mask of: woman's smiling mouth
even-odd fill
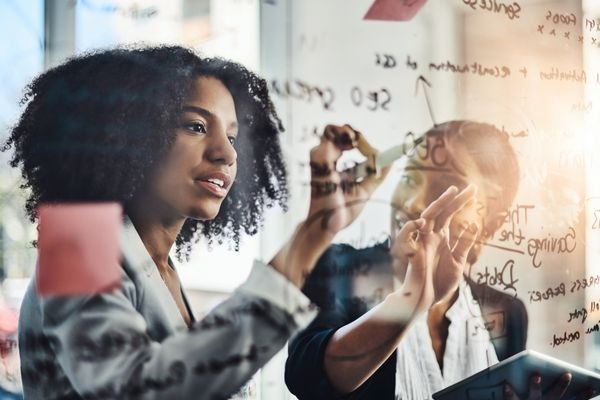
[[[227,174],[222,172],[213,172],[199,177],[194,180],[195,184],[201,187],[217,197],[224,198],[227,194],[232,181],[231,177]]]

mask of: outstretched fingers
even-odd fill
[[[476,241],[478,234],[478,229],[476,225],[474,230],[464,228],[453,247],[452,248],[452,253],[453,257],[457,262],[462,264],[466,262],[469,253],[471,249]]]
[[[430,232],[433,231],[436,219],[456,196],[458,190],[455,186],[451,186],[435,200],[429,204],[429,205],[421,214],[421,218],[425,218],[426,223],[422,230],[426,232]]]
[[[446,205],[436,217],[433,228],[436,232],[449,227],[451,221],[455,214],[473,200],[477,192],[477,189],[475,185],[470,184],[447,203]]]

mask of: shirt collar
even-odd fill
[[[461,278],[458,288],[458,296],[454,302],[446,312],[445,317],[452,323],[460,322],[470,317],[481,317],[481,311],[479,305],[473,296],[471,289],[463,275]]]

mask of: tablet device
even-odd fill
[[[509,382],[520,399],[527,399],[530,385],[530,376],[537,371],[542,377],[542,393],[546,393],[563,373],[568,372],[572,374],[572,380],[565,394],[561,400],[571,400],[581,391],[591,387],[598,393],[600,392],[600,374],[585,369],[537,352],[530,350],[526,350],[519,353],[434,394],[432,399],[439,400],[454,400],[458,399],[473,400],[503,400],[503,385],[505,381]]]

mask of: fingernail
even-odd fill
[[[457,188],[456,186],[452,185],[447,189],[447,192],[456,193],[458,189]]]
[[[536,374],[533,378],[533,382],[536,384],[540,384],[541,382],[541,376],[537,375]]]
[[[566,373],[564,374],[563,374],[561,379],[562,379],[563,382],[567,383],[571,381],[572,377],[570,373]]]

